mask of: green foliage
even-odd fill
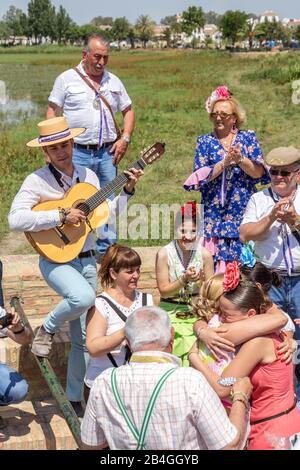
[[[259,63],[257,67],[254,67],[252,71],[245,74],[241,77],[249,82],[259,79],[264,81],[265,80],[270,80],[273,84],[280,85],[289,85],[292,81],[300,79],[300,64],[298,56],[293,53],[289,53],[286,57],[282,57],[278,55],[271,57],[264,61]]]
[[[63,41],[65,42],[66,40],[70,38],[70,34],[72,30],[72,29],[75,25],[68,14],[66,10],[60,5],[59,9],[56,15],[56,23],[55,27],[56,37],[59,44]]]
[[[190,34],[194,31],[193,30],[199,29],[203,27],[205,23],[205,20],[202,8],[194,6],[190,6],[186,11],[183,11],[182,16],[182,30],[188,35],[192,35]]]
[[[108,25],[112,26],[113,24],[113,18],[111,17],[106,17],[98,16],[94,18],[93,18],[90,23],[96,26],[103,25]]]
[[[248,18],[247,14],[238,10],[236,11],[228,10],[222,17],[219,24],[223,37],[227,39],[231,40],[232,44],[234,45],[238,38],[239,34],[245,30],[247,18]]]
[[[213,11],[208,11],[210,12],[204,13],[205,23],[208,24],[212,24],[219,25],[219,23],[221,19],[222,15],[218,14],[217,13]]]
[[[203,105],[213,89],[225,82],[247,111],[247,128],[255,130],[265,154],[274,147],[285,145],[300,147],[298,125],[300,118],[300,107],[292,104],[290,82],[285,80],[289,77],[297,77],[296,70],[299,59],[298,53],[281,54],[267,58],[265,54],[260,57],[252,58],[216,51],[180,51],[176,50],[156,51],[132,50],[111,53],[107,68],[121,78],[133,102],[136,115],[136,127],[127,153],[120,166],[120,173],[129,163],[137,160],[142,149],[158,141],[166,142],[166,153],[159,161],[145,169],[145,173],[130,204],[145,204],[150,210],[151,204],[183,203],[192,199],[200,200],[200,194],[185,192],[182,187],[184,181],[192,171],[196,136],[212,131],[211,123]],[[49,93],[58,74],[78,63],[81,53],[81,48],[61,46],[39,46],[13,49],[13,53],[0,53],[0,77],[6,82],[10,97],[15,100],[29,97],[39,108],[33,116],[25,115],[18,125],[4,125],[5,114],[0,116],[1,130],[0,136],[1,156],[0,190],[2,195],[0,202],[0,236],[7,232],[7,214],[12,200],[26,175],[43,164],[44,158],[40,150],[28,150],[24,144],[37,135],[36,123],[44,119]],[[167,242],[161,238],[150,240],[122,241],[133,245],[161,245]],[[260,73],[272,69],[279,73],[282,69],[286,75],[283,82]],[[14,50],[27,52],[18,55]],[[118,117],[119,125],[123,121]]]
[[[28,29],[30,34],[35,36],[40,44],[42,37],[50,36],[53,40],[55,36],[54,28],[55,26],[55,7],[53,7],[50,0],[30,0],[28,4]]]
[[[148,15],[140,15],[138,19],[137,20],[135,27],[136,27],[137,34],[139,38],[143,43],[144,47],[146,47],[146,45],[147,41],[151,40],[153,36],[153,31],[155,23],[154,23]]]
[[[130,25],[128,21],[125,17],[119,17],[121,18],[116,18],[114,22],[113,21],[113,26],[111,30],[111,35],[113,39],[119,42],[128,38],[129,33],[130,29]]]
[[[26,16],[23,12],[23,11],[13,6],[10,6],[6,13],[3,17],[3,22],[7,24],[6,25],[9,30],[11,35],[14,36],[18,36],[27,35],[28,31],[27,17]]]

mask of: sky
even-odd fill
[[[172,15],[182,11],[193,5],[202,7],[205,12],[212,10],[221,14],[228,10],[242,10],[260,15],[266,10],[274,10],[280,18],[300,18],[300,2],[293,0],[250,0],[215,0],[110,0],[106,1],[96,0],[84,0],[84,2],[77,0],[52,0],[51,3],[56,6],[62,5],[67,11],[72,19],[79,25],[90,22],[91,19],[97,16],[112,16],[113,18],[125,16],[131,22],[135,22],[139,15],[149,15],[152,19],[158,23],[166,16]],[[0,0],[0,17],[1,19],[11,4],[27,13],[28,0]]]

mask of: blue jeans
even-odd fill
[[[277,305],[290,316],[293,321],[296,318],[300,318],[300,276],[282,276],[282,284],[280,287],[276,287],[272,286],[268,293],[273,302]],[[294,336],[298,343],[297,360],[299,360],[300,344],[300,327],[295,324],[295,332]],[[299,381],[296,387],[297,398],[300,400],[300,384]]]
[[[19,373],[5,364],[0,363],[0,406],[5,406],[11,404],[18,403],[22,402],[25,398],[28,392],[28,384]]]
[[[293,321],[296,318],[300,318],[300,276],[282,276],[282,284],[280,287],[276,287],[272,286],[268,293],[273,302],[277,305],[290,316]],[[294,337],[295,336],[296,340],[300,340],[300,326],[295,325],[296,328]]]
[[[100,187],[103,188],[109,183],[115,179],[117,175],[117,168],[113,163],[114,155],[109,153],[111,146],[97,151],[74,148],[73,151],[73,163],[77,165],[86,167],[95,172],[99,179]],[[106,224],[97,231],[99,237],[96,241],[96,250],[99,254],[103,255],[111,244],[115,243],[117,238],[116,231]],[[108,199],[114,199],[115,195],[113,193]]]
[[[95,302],[97,274],[95,258],[90,257],[88,258],[76,258],[70,262],[65,264],[60,264],[52,263],[43,258],[40,258],[40,269],[44,278],[50,287],[54,289],[63,299],[48,315],[44,323],[45,330],[51,333],[55,333],[66,321],[70,321],[71,348],[68,361],[67,386],[67,395],[69,400],[74,401],[79,401],[82,399],[83,387],[83,382],[89,357],[85,346],[86,328],[86,312]]]

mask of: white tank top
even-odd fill
[[[95,301],[95,306],[100,315],[101,315],[107,320],[107,330],[106,334],[110,335],[124,327],[124,323],[112,307],[103,299],[97,297]],[[107,368],[113,367],[113,365],[106,354],[99,357],[90,357],[84,381],[90,389],[96,377]],[[136,309],[142,307],[142,292],[136,291],[135,294],[135,299],[129,308],[123,306],[117,302],[109,295],[105,292],[101,292],[101,296],[106,297],[110,300],[120,309],[123,314],[127,317]],[[125,346],[125,341],[118,346],[111,353],[118,366],[123,365],[124,363],[126,351]],[[153,298],[151,294],[147,294],[146,303],[147,306],[153,306]]]
[[[187,268],[192,266],[196,268],[196,272],[199,272],[203,267],[202,246],[200,240],[197,246],[196,250],[191,251],[191,256],[188,263],[186,268],[184,267],[183,258],[183,253],[176,240],[174,240],[164,247],[167,253],[168,263],[169,278],[169,282],[174,282],[185,272]],[[197,291],[197,283],[189,283],[192,293]]]

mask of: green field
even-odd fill
[[[187,193],[182,188],[182,183],[192,170],[196,136],[212,130],[203,104],[213,88],[221,84],[227,84],[237,99],[241,101],[247,112],[248,120],[246,127],[256,131],[265,153],[275,146],[286,145],[300,146],[298,125],[300,117],[300,107],[291,102],[292,91],[291,82],[300,78],[300,56],[295,52],[273,56],[234,55],[226,52],[206,51],[142,51],[112,52],[108,69],[119,76],[125,84],[128,92],[133,100],[136,113],[136,127],[131,147],[120,168],[137,159],[141,150],[156,141],[166,142],[166,153],[159,162],[146,169],[146,174],[138,188],[134,202],[146,204],[183,202],[195,197],[199,200],[199,193]],[[0,53],[0,80],[5,81],[10,97],[14,100],[31,100],[36,106],[35,114],[30,116],[26,111],[19,112],[19,124],[6,124],[5,110],[0,107],[1,127],[0,141],[1,159],[0,187],[1,191],[0,236],[4,235],[8,230],[6,217],[13,197],[25,176],[43,163],[42,152],[25,149],[25,142],[36,136],[36,123],[44,117],[49,96],[56,75],[79,62],[80,50],[62,48],[58,54],[51,49],[47,53],[38,51],[23,53]],[[160,241],[138,240],[130,244],[145,245],[150,244],[159,245]]]

